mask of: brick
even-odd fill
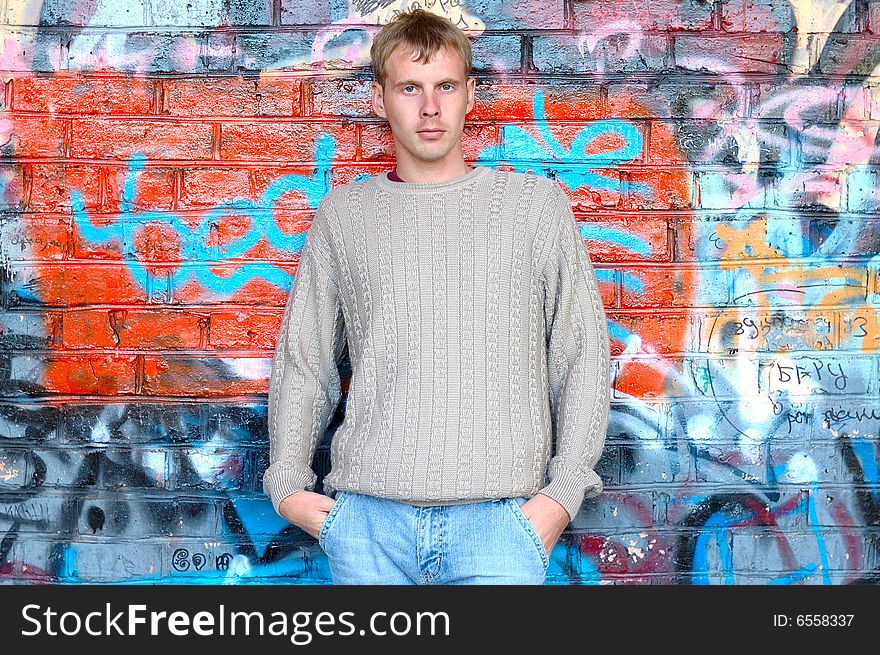
[[[63,407],[62,427],[64,443],[75,445],[114,442],[129,444],[165,444],[198,442],[206,439],[201,427],[200,408],[198,403],[175,402],[174,405],[138,403],[108,403],[65,403]]]
[[[78,306],[101,303],[118,304],[141,304],[147,301],[147,291],[134,279],[126,266],[114,264],[78,264],[65,266],[62,276],[52,277],[47,287],[48,296],[60,298],[61,303],[70,306]]]
[[[4,26],[4,69],[24,74],[43,73],[53,73],[66,66],[62,44],[63,33],[49,30],[35,30],[31,28],[16,29],[10,26]],[[19,6],[13,5],[6,9],[14,11],[16,16],[23,13]],[[33,17],[25,20],[33,20],[35,27],[42,12],[33,12]],[[15,24],[20,19],[16,18],[7,22]],[[3,76],[5,81],[9,76]]]
[[[71,536],[71,527],[69,518],[76,510],[78,500],[60,497],[45,493],[35,496],[24,497],[19,493],[11,493],[7,495],[0,493],[0,528],[6,533],[18,533],[22,535],[18,540],[29,539],[36,535]],[[0,481],[0,490],[6,486]],[[0,462],[4,456],[0,453]]]
[[[724,443],[717,439],[713,442],[699,445],[696,457],[696,481],[701,482],[726,483],[733,480],[743,484],[748,483],[767,484],[767,456],[768,444],[760,437],[747,437],[733,443]]]
[[[218,402],[202,404],[206,427],[206,437],[210,437],[212,443],[224,443],[237,444],[242,446],[251,445],[259,445],[265,447],[268,431],[266,408],[266,404],[247,404]]]
[[[330,154],[334,161],[354,158],[355,145],[350,135],[345,135],[345,130],[352,131],[349,125],[343,124],[331,131],[325,126],[309,123],[274,121],[270,123],[228,124],[223,125],[220,149],[222,159],[239,160],[243,159],[265,161],[297,161],[304,162],[313,160],[316,140],[323,134],[331,134],[334,138],[335,143]]]
[[[294,79],[263,76],[256,78],[224,77],[193,79],[169,79],[163,81],[164,95],[163,114],[186,117],[217,116],[295,116],[300,114],[300,82]]]
[[[207,328],[207,316],[192,312],[160,310],[88,310],[65,313],[63,347],[72,349],[93,347],[150,350],[195,349],[203,346],[202,325]]]
[[[777,123],[755,123],[744,125],[738,121],[729,122],[717,121],[696,121],[688,120],[671,123],[652,123],[649,163],[663,163],[682,158],[693,164],[728,164],[736,166],[746,159],[768,164],[792,162],[785,126]],[[656,126],[664,128],[674,135],[674,140],[668,140],[662,130],[655,130]]]
[[[59,260],[67,257],[71,246],[71,240],[67,219],[46,217],[38,215],[22,214],[15,220],[0,221],[0,245],[1,243],[5,262],[12,262],[30,260]]]
[[[475,107],[466,119],[473,121],[504,121],[531,120],[535,118],[534,109],[535,94],[539,92],[543,95],[544,108],[547,120],[563,120],[571,116],[574,109],[583,107],[592,108],[595,117],[601,117],[601,102],[599,85],[586,81],[581,84],[564,83],[540,84],[525,81],[521,84],[508,84],[491,80],[485,81],[479,80],[475,90]],[[582,119],[592,117],[584,112],[577,112]]]
[[[635,210],[657,210],[664,211],[689,209],[693,208],[689,172],[683,168],[666,168],[662,169],[631,167],[622,165],[614,168],[621,177],[621,191],[623,195],[622,209]]]
[[[105,548],[112,548],[115,544],[111,542],[132,540],[135,536],[132,532],[138,530],[137,540],[147,537],[183,537],[209,534],[217,523],[217,508],[212,502],[176,498],[172,500],[144,498],[134,503],[121,502],[114,496],[103,494],[82,500],[83,509],[78,515],[78,534],[102,541]]]
[[[188,465],[184,468],[177,467],[172,482],[172,488],[181,491],[188,491],[192,490],[224,492],[239,490],[249,491],[247,481],[252,477],[250,469],[250,459],[247,452],[219,449],[213,448],[194,448],[178,451],[181,456],[185,456]]]
[[[763,73],[770,74],[785,73],[788,62],[786,58],[787,44],[792,35],[759,34],[715,36],[682,34],[674,36],[674,52],[676,67],[683,70],[734,73]]]
[[[624,82],[611,82],[607,83],[606,117],[654,118],[658,119],[679,118],[689,118],[709,120],[744,115],[746,107],[744,100],[744,88],[724,81],[718,81],[683,79],[679,77],[663,77],[645,81],[631,80]]]
[[[850,168],[845,178],[846,190],[846,208],[848,212],[874,214],[880,202],[880,189],[877,185],[880,178],[878,171],[872,168],[859,166]]]
[[[53,117],[23,116],[16,116],[12,119],[13,127],[9,134],[9,140],[0,147],[0,156],[11,158],[60,158],[65,156],[65,146],[64,139],[65,125],[69,122],[62,119]]]
[[[212,313],[210,319],[210,347],[218,349],[235,349],[239,348],[248,349],[274,350],[280,328],[283,311],[267,312],[249,311],[229,311]]]
[[[268,379],[271,367],[271,358],[242,357],[217,359],[171,358],[159,358],[147,356],[144,363],[145,378],[143,392],[149,396],[179,395],[183,393],[197,397],[208,396],[221,396],[253,394],[266,394],[268,387]]]
[[[565,27],[564,4],[563,0],[547,0],[543,2],[524,2],[510,3],[503,0],[473,0],[467,4],[467,11],[460,16],[455,15],[459,8],[449,13],[449,17],[463,29],[482,30],[541,29],[560,29]]]
[[[87,541],[82,537],[67,544],[70,556],[66,558],[60,577],[63,582],[80,582],[87,580],[94,583],[111,582],[123,583],[155,581],[160,582],[166,572],[161,568],[163,544],[153,543],[144,539],[139,539],[134,543],[114,543],[111,548],[105,543]],[[131,525],[146,525],[148,517],[135,510]],[[132,538],[139,534],[136,528],[132,526],[130,533]]]
[[[175,179],[178,174],[178,169],[159,166],[145,166],[134,174],[134,195],[126,198],[126,181],[133,172],[130,165],[112,165],[105,168],[107,183],[107,188],[103,210],[114,212],[127,212],[132,210],[147,211],[166,211],[172,209],[175,205],[174,195]]]
[[[317,170],[314,165],[302,164],[256,168],[251,172],[253,187],[253,193],[260,207],[275,210],[298,210],[307,215],[310,222],[316,206],[330,188],[326,173]],[[335,164],[330,171],[330,177],[337,168]]]
[[[809,310],[792,309],[785,311],[758,311],[754,309],[720,309],[710,315],[700,319],[700,351],[712,353],[763,352],[779,353],[800,350],[831,349],[837,341],[835,325],[838,321],[835,312],[823,309]]]
[[[21,380],[40,385],[42,393],[58,394],[86,394],[106,396],[135,393],[138,363],[136,356],[109,354],[104,353],[79,356],[51,356],[42,361],[21,362]]]
[[[320,117],[376,117],[372,109],[371,80],[346,79],[310,78],[304,82],[311,97],[312,106],[310,115]]]
[[[521,71],[522,49],[521,37],[514,35],[504,35],[496,36],[476,36],[472,41],[472,72],[503,73],[512,73]]]
[[[817,356],[780,356],[762,361],[761,366],[761,391],[773,395],[782,393],[794,398],[808,398],[812,396],[824,394],[839,396],[874,393],[876,388],[876,376],[875,367],[870,359],[855,357],[833,357],[816,355]]]
[[[620,477],[622,485],[658,485],[674,483],[678,484],[695,479],[694,462],[688,450],[684,449],[657,448],[646,449],[637,445],[620,445],[621,470]]]
[[[628,262],[669,261],[671,254],[668,248],[668,227],[667,218],[660,216],[617,215],[604,213],[600,218],[594,214],[576,215],[581,232],[585,236],[590,254],[591,262]]]
[[[104,185],[100,168],[92,166],[82,166],[63,163],[52,163],[48,164],[36,164],[31,167],[31,187],[27,206],[33,211],[45,212],[70,211],[73,207],[72,192],[76,190],[83,208],[91,211],[101,208],[102,194]]]
[[[635,404],[625,401],[611,401],[611,412],[624,416],[638,417],[634,420],[613,421],[609,424],[607,432],[607,443],[625,442],[630,443],[653,438],[663,438],[662,426],[667,419],[665,415],[666,409],[664,405],[660,403],[639,402]]]
[[[658,30],[662,31],[683,30],[701,31],[711,29],[712,2],[705,0],[623,0],[613,3],[609,3],[602,0],[575,0],[572,4],[574,19],[574,28],[582,30],[593,29],[601,35],[603,28],[622,23],[621,29],[626,29],[635,34],[639,30]]]
[[[148,159],[211,159],[212,125],[204,123],[180,123],[168,121],[88,119],[74,120],[71,156],[77,158],[106,159],[128,159],[138,152]]]
[[[86,75],[70,75],[59,72],[51,76],[32,77],[20,77],[13,80],[13,110],[18,111],[88,114],[148,114],[152,112],[155,81],[141,78],[128,78],[98,77]]]
[[[87,216],[88,223],[81,224],[76,220],[70,236],[72,256],[77,259],[105,260],[122,260],[127,248],[127,241],[110,237],[106,240],[97,239],[93,241],[83,235],[83,227],[89,228],[90,226],[99,229],[115,228],[112,233],[118,236],[124,232],[125,226],[119,227],[119,217],[96,214],[91,214]]]
[[[645,520],[640,517],[651,516],[654,505],[654,495],[650,491],[636,490],[623,493],[619,492],[612,493],[607,492],[585,502],[583,506],[571,523],[571,530],[575,532],[606,529],[619,530],[623,521],[632,517],[639,517],[639,521]]]
[[[662,72],[669,67],[666,36],[645,35],[637,47],[631,43],[630,38],[623,34],[615,34],[598,42],[592,51],[582,41],[582,37],[564,36],[537,36],[533,38],[532,53],[533,64],[539,73],[600,73],[604,74],[646,72]]]
[[[862,35],[847,35],[829,34],[817,61],[810,61],[822,74],[848,76],[863,76],[872,75],[876,65],[878,42],[874,36]]]
[[[663,312],[641,313],[629,313],[614,311],[607,311],[608,319],[625,328],[634,334],[651,335],[650,343],[652,350],[664,354],[681,354],[688,349],[692,338],[689,333],[690,315]],[[614,343],[611,349],[612,356],[618,356],[622,354],[623,348],[626,344]]]
[[[0,194],[0,209],[11,209],[15,210],[22,209],[24,205],[25,178],[27,174],[27,167],[18,164],[0,165],[0,183],[3,187],[4,192]]]
[[[71,3],[66,0],[46,0],[39,14],[39,24],[50,25],[70,25],[86,27],[118,27],[139,26],[144,24],[144,13],[147,0],[134,0],[121,6],[106,7],[98,0],[87,0],[83,2]],[[16,15],[16,19],[22,18]]]
[[[807,261],[801,261],[793,268],[784,264],[776,265],[745,262],[729,267],[732,288],[735,292],[732,300],[733,304],[744,307],[758,305],[765,306],[769,303],[785,305],[806,303],[811,299],[810,292],[802,290],[811,288],[811,282],[818,280],[827,280],[835,285],[820,293],[825,296],[833,288],[847,287],[846,295],[854,296],[858,301],[867,296],[868,283],[865,269],[860,265],[831,262],[825,265]],[[760,286],[761,292],[755,293],[755,286]],[[840,285],[839,280],[843,280],[846,285]]]
[[[214,207],[237,200],[253,200],[253,194],[251,190],[250,172],[245,169],[217,168],[189,168],[184,171],[182,181],[179,208],[184,209],[193,209]]]
[[[627,269],[621,266],[620,269],[632,275],[641,282],[641,289],[632,286],[624,285],[621,301],[624,307],[690,307],[697,301],[690,295],[694,292],[684,281],[698,275],[701,282],[699,293],[700,304],[724,306],[727,302],[729,293],[728,275],[686,266],[677,266],[673,268],[662,268],[658,267],[650,269],[636,268]]]
[[[855,350],[861,352],[870,352],[880,350],[880,325],[876,320],[873,310],[866,308],[852,307],[840,312],[839,321],[839,342],[837,346],[839,350]]]
[[[103,29],[90,27],[80,30],[70,41],[64,68],[79,71],[104,71],[110,69],[115,73],[128,72],[139,73],[204,72],[206,68],[201,60],[193,54],[201,49],[200,44],[204,42],[206,36],[183,32],[152,33],[129,30],[121,32],[108,32]]]
[[[709,170],[694,170],[693,174],[693,197],[690,202],[694,209],[728,211],[744,209],[757,209],[767,207],[773,207],[772,200],[768,200],[768,191],[764,184],[766,177],[761,177],[756,181],[754,172],[738,173],[734,172]],[[785,188],[791,188],[793,184],[787,183]]]
[[[156,265],[151,270],[151,294],[153,302],[183,304],[211,304],[224,303],[232,299],[240,303],[274,307],[285,304],[295,266],[287,262],[272,263],[280,270],[272,270],[272,281],[266,278],[267,265],[252,262],[208,264],[201,261],[182,265]],[[199,282],[200,277],[207,282]]]
[[[259,0],[255,1],[239,0],[225,1],[221,6],[215,2],[200,2],[182,5],[164,0],[144,0],[149,8],[150,25],[162,26],[211,27],[226,24],[241,26],[269,26],[272,21],[272,0]]]
[[[317,5],[310,0],[281,0],[281,4],[280,25],[326,25],[330,23],[335,19],[331,10],[330,3],[321,3]]]
[[[822,531],[821,536],[814,533],[798,534],[787,533],[785,541],[788,547],[780,550],[780,540],[777,532],[770,530],[749,530],[744,532],[736,531],[732,533],[732,566],[735,571],[778,571],[781,578],[787,573],[793,573],[799,569],[805,574],[804,580],[810,581],[814,584],[821,584],[824,579],[824,571],[832,569],[849,573],[853,563],[846,557],[848,553],[847,540],[840,540],[838,531]],[[787,553],[794,553],[794,557],[788,556]]]
[[[236,563],[242,557],[235,543],[224,543],[216,539],[206,540],[204,536],[199,539],[177,539],[172,542],[167,540],[163,541],[162,567],[165,572],[165,579],[179,584],[205,582],[209,584],[241,578],[255,582],[261,579],[257,568],[246,570],[236,569]],[[290,554],[296,570],[284,575],[317,577],[319,572],[312,570],[319,568],[317,564],[310,562],[308,549],[299,547],[292,550]],[[246,620],[238,617],[235,622],[235,631],[242,632]],[[302,569],[313,571],[306,574],[302,573]],[[267,580],[272,579],[271,574],[267,574]]]
[[[17,404],[13,402],[0,403],[0,419],[3,425],[5,443],[11,445],[19,445],[15,442],[38,444],[52,442],[58,440],[59,422],[59,408],[51,405],[41,405],[26,400],[24,404]]]
[[[666,512],[662,519],[663,524],[672,526],[691,525],[696,527],[696,535],[702,530],[711,531],[711,527],[703,528],[705,522],[713,515],[724,520],[734,530],[747,532],[775,525],[787,531],[805,529],[807,524],[807,510],[808,492],[788,487],[778,491],[776,500],[769,502],[757,496],[737,491],[717,490],[702,488],[698,495],[687,489],[685,493],[670,498],[665,506]]]
[[[633,145],[641,145],[644,141],[643,126],[632,122],[627,122],[628,133],[622,135],[616,127],[606,127],[603,123],[573,123],[552,125],[550,129],[562,149],[561,153],[549,152],[541,145],[543,140],[536,126],[530,124],[518,125],[506,125],[501,128],[501,145],[503,158],[513,160],[534,160],[541,161],[551,157],[606,166],[624,162],[641,162],[643,150],[639,148],[636,153],[628,152]],[[574,141],[584,133],[589,134],[594,131],[593,137],[577,152],[570,150]],[[521,137],[522,132],[527,132],[531,137]]]
[[[312,67],[312,43],[315,35],[303,33],[271,32],[258,32],[254,33],[240,33],[236,35],[233,64],[234,70],[255,70],[262,71],[263,69],[280,70],[296,69],[307,70]]]
[[[691,229],[676,231],[677,243],[676,251],[679,261],[717,261],[757,259],[771,257],[800,257],[810,255],[809,246],[802,237],[801,228],[787,216],[775,216],[763,214],[749,220],[729,220],[725,217],[711,218],[707,220],[695,220],[690,223],[681,218],[680,226]]]
[[[788,32],[798,29],[797,20],[793,8],[787,4],[762,3],[751,0],[729,0],[721,5],[721,26],[724,31],[731,32]]]

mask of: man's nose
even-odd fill
[[[437,101],[436,95],[432,92],[428,92],[424,94],[424,99],[421,112],[423,116],[434,116],[439,114],[439,104]]]

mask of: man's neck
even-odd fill
[[[467,174],[473,169],[465,163],[464,158],[455,160],[440,167],[431,167],[421,166],[417,163],[398,160],[395,169],[398,176],[403,180],[407,182],[443,182]]]

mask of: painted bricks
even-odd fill
[[[558,545],[547,581],[560,584],[843,583],[871,576],[876,563],[876,452],[880,399],[880,279],[876,181],[878,3],[829,2],[824,10],[773,0],[439,2],[429,4],[464,28],[473,42],[478,98],[463,139],[468,160],[553,176],[567,193],[597,274],[612,338],[614,387],[607,445],[597,466],[607,491],[586,503]],[[261,581],[329,582],[326,559],[311,539],[274,514],[260,487],[267,460],[265,392],[281,315],[316,204],[330,188],[393,167],[393,139],[370,108],[370,35],[401,6],[284,0],[279,3],[45,3],[39,12],[6,13],[1,111],[0,320],[0,529],[18,525],[3,571],[13,580],[203,582],[247,577]],[[341,364],[343,399],[313,459],[320,480],[329,468],[329,445],[343,415],[351,362]]]

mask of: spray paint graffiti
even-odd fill
[[[880,272],[875,164],[878,45],[861,34],[878,19],[865,2],[766,2],[749,3],[569,3],[572,31],[547,27],[523,40],[524,81],[514,81],[503,71],[487,76],[483,112],[473,121],[486,134],[471,150],[480,163],[552,176],[566,189],[597,268],[612,330],[615,376],[608,446],[599,467],[608,491],[583,509],[552,555],[550,583],[831,584],[878,581],[878,550],[865,531],[880,520],[876,398]],[[342,127],[329,119],[365,88],[351,69],[366,64],[371,37],[404,3],[353,1],[315,9],[322,27],[232,32],[228,26],[261,24],[226,12],[204,17],[202,29],[151,40],[128,29],[105,29],[119,3],[94,3],[61,28],[40,3],[12,3],[4,31],[0,235],[3,269],[0,321],[0,575],[20,582],[329,580],[326,563],[315,541],[274,514],[258,483],[266,463],[264,391],[279,312],[313,208],[332,185],[385,169],[391,159],[364,155],[363,142],[375,120],[366,115]],[[62,137],[82,124],[77,102],[97,96],[112,115],[114,80],[125,79],[125,97],[146,116],[168,107],[171,84],[155,84],[151,72],[195,75],[241,69],[308,71],[353,80],[349,94],[309,100],[312,80],[295,91],[303,115],[286,110],[284,120],[323,123],[297,146],[294,173],[277,148],[241,147],[240,162],[248,174],[206,176],[198,204],[175,206],[192,162],[172,157],[174,142],[107,160],[100,154],[70,158],[63,137],[53,147],[30,121],[50,114]],[[448,15],[476,38],[507,18],[478,14],[492,3],[424,2],[429,10]],[[229,166],[223,141],[249,118],[245,110],[233,121],[214,111],[210,153],[198,164]],[[52,107],[26,109],[22,79],[38,70],[50,76]],[[344,400],[313,462],[321,480],[327,471],[329,444],[344,411]],[[269,107],[268,92],[257,84],[254,108]],[[506,3],[503,13],[528,14],[527,3]]]

